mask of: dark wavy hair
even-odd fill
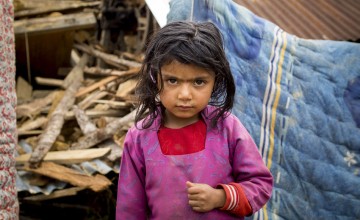
[[[161,67],[175,60],[184,64],[192,64],[214,72],[215,74],[215,82],[209,105],[218,107],[210,116],[212,126],[215,126],[217,121],[227,116],[227,112],[233,107],[235,88],[234,80],[224,50],[223,42],[221,34],[217,27],[212,22],[203,22],[199,23],[186,21],[179,21],[170,23],[165,26],[152,36],[146,47],[145,56],[143,64],[139,74],[139,81],[136,88],[136,94],[139,100],[139,104],[135,119],[136,124],[144,118],[146,118],[141,125],[143,129],[149,128],[157,116],[162,114],[164,108],[157,97],[162,88]],[[161,80],[158,85],[157,80]]]

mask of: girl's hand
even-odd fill
[[[189,205],[191,206],[194,211],[201,212],[207,212],[213,210],[211,209],[219,208],[223,207],[225,203],[226,197],[225,191],[222,189],[216,189],[206,184],[194,183],[187,181],[186,183],[189,201]]]

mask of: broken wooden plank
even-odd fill
[[[44,107],[48,105],[52,102],[56,95],[56,92],[53,92],[43,98],[40,98],[36,99],[30,103],[28,103],[17,106],[16,110],[17,118],[24,117],[24,116],[31,117],[34,115],[38,114]]]
[[[117,76],[109,76],[104,79],[100,80],[100,81],[93,84],[87,87],[80,90],[76,93],[76,97],[79,97],[100,88],[102,86],[106,85],[106,84],[111,82],[117,79],[119,77]]]
[[[68,88],[75,80],[83,80],[83,71],[89,59],[89,57],[87,54],[83,54],[79,61],[66,77],[63,82],[63,86],[64,88]]]
[[[19,76],[16,83],[16,89],[17,99],[20,100],[27,100],[31,99],[32,93],[33,88],[32,87],[30,83],[29,83],[24,79],[20,76]]]
[[[104,176],[100,174],[94,176],[90,176],[81,173],[74,170],[58,164],[51,162],[42,162],[39,167],[35,169],[28,166],[22,167],[21,169],[43,175],[51,178],[70,183],[71,185],[76,186],[89,188],[96,192],[98,192],[106,189],[113,183]]]
[[[130,68],[139,68],[141,67],[141,63],[136,62],[127,60],[120,58],[117,56],[112,54],[108,54],[95,49],[87,45],[83,44],[78,44],[74,45],[74,47],[80,50],[96,57],[99,58],[103,59],[104,61],[105,62],[111,65],[115,63],[121,65],[126,66]]]
[[[78,142],[73,144],[72,144],[70,149],[74,150],[77,149],[84,149],[89,148],[109,138],[114,134],[115,134],[118,129],[123,126],[131,122],[135,119],[136,110],[134,110],[125,116],[108,124],[105,128],[101,129],[97,129],[96,131],[86,134],[84,138]]]
[[[35,34],[44,33],[58,31],[62,31],[67,30],[65,31],[73,30],[89,28],[94,28],[96,24],[96,19],[93,13],[76,13],[54,17],[47,17],[39,18],[25,19],[14,21],[14,31],[16,35],[23,34]]]
[[[75,95],[77,91],[81,86],[83,77],[81,72],[79,72],[78,75],[72,83],[67,89],[62,99],[54,111],[51,115],[48,123],[41,137],[37,146],[29,159],[30,165],[33,168],[37,167],[50,149],[57,137],[60,133],[65,120],[64,117],[69,108],[74,104],[75,100]],[[80,62],[75,68],[79,65],[82,65],[87,62]],[[88,57],[84,56],[81,58],[87,61]]]
[[[80,2],[82,1],[74,2],[56,2],[56,4],[54,4],[54,2],[45,1],[41,3],[43,5],[32,5],[33,8],[21,10],[19,11],[15,11],[14,15],[17,19],[22,17],[26,17],[51,13],[52,12],[59,12],[69,10],[81,9],[87,7],[95,7],[100,5],[101,1],[93,2]],[[43,4],[47,2],[48,4],[46,5]]]
[[[93,118],[102,117],[100,116],[117,117],[121,117],[125,115],[129,111],[124,109],[108,110],[96,110],[92,109],[90,110],[86,110],[85,113],[88,117]],[[70,111],[65,114],[65,120],[70,120],[75,118],[75,115],[73,111]]]
[[[140,68],[132,68],[132,69],[125,71],[120,71],[122,72],[116,75],[112,75],[105,78],[87,87],[80,90],[76,95],[76,97],[79,97],[91,92],[102,87],[111,82],[112,82],[120,77],[125,76],[133,75],[138,73],[139,69]]]
[[[140,68],[133,68],[129,70],[123,71],[116,70],[112,69],[104,69],[97,67],[85,67],[84,69],[84,73],[100,76],[127,76],[134,75],[140,71]]]
[[[114,109],[120,109],[127,108],[131,107],[131,103],[125,102],[116,101],[108,100],[93,100],[90,102],[94,103],[105,104],[109,106]]]
[[[90,94],[84,99],[79,103],[78,104],[79,107],[84,110],[91,106],[92,104],[92,102],[90,101],[100,99],[108,95],[108,92],[104,91],[98,91],[100,90],[96,91],[95,91]]]
[[[60,198],[64,197],[73,196],[77,195],[78,192],[83,190],[87,188],[85,187],[73,187],[69,188],[60,190],[57,190],[48,195],[43,195],[45,194],[31,196],[25,197],[22,199],[29,201],[43,201]]]
[[[49,86],[62,87],[63,85],[63,80],[59,79],[48,78],[40,77],[35,77],[35,79],[36,83],[40,85]]]
[[[55,151],[51,151],[47,153],[47,154],[43,159],[43,161],[49,162],[53,162],[61,164],[72,164],[79,163],[99,158],[103,157],[109,153],[111,149],[108,147],[106,148],[96,148],[81,150],[77,150]],[[16,163],[17,165],[27,163],[30,158],[31,154],[24,154],[14,158],[16,159]]]
[[[18,133],[26,132],[31,130],[36,129],[43,126],[49,120],[45,117],[39,117],[33,120],[30,120],[26,122],[20,127],[18,129]]]
[[[46,112],[41,112],[43,113],[47,113],[47,117],[50,118],[52,114],[55,110],[63,98],[65,94],[65,91],[64,90],[60,90],[56,92],[56,95],[53,100],[50,107],[48,108]]]
[[[89,118],[85,113],[86,112],[78,107],[79,106],[74,105],[73,107],[73,111],[75,115],[75,117],[81,130],[84,134],[95,131],[97,129],[95,125],[91,122]]]
[[[130,79],[120,84],[116,93],[116,96],[119,97],[125,97],[127,96],[134,91],[138,81],[137,79]]]

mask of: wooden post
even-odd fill
[[[45,130],[41,136],[38,144],[31,156],[29,160],[30,164],[30,167],[35,168],[39,166],[42,160],[50,149],[55,141],[57,137],[60,133],[64,122],[64,118],[65,114],[68,110],[74,104],[75,100],[75,95],[82,83],[83,79],[83,72],[78,70],[75,76],[70,75],[73,77],[72,82],[67,89],[62,99],[54,111],[49,119],[49,121]],[[78,64],[74,69],[83,69],[86,64],[88,59],[88,55],[83,55],[80,62]]]

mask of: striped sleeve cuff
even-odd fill
[[[231,183],[229,184],[220,184],[219,183],[218,188],[223,188],[226,194],[226,201],[224,205],[220,210],[227,211],[238,216],[246,216],[251,214],[252,213],[252,209],[241,186],[240,184],[236,183]]]

